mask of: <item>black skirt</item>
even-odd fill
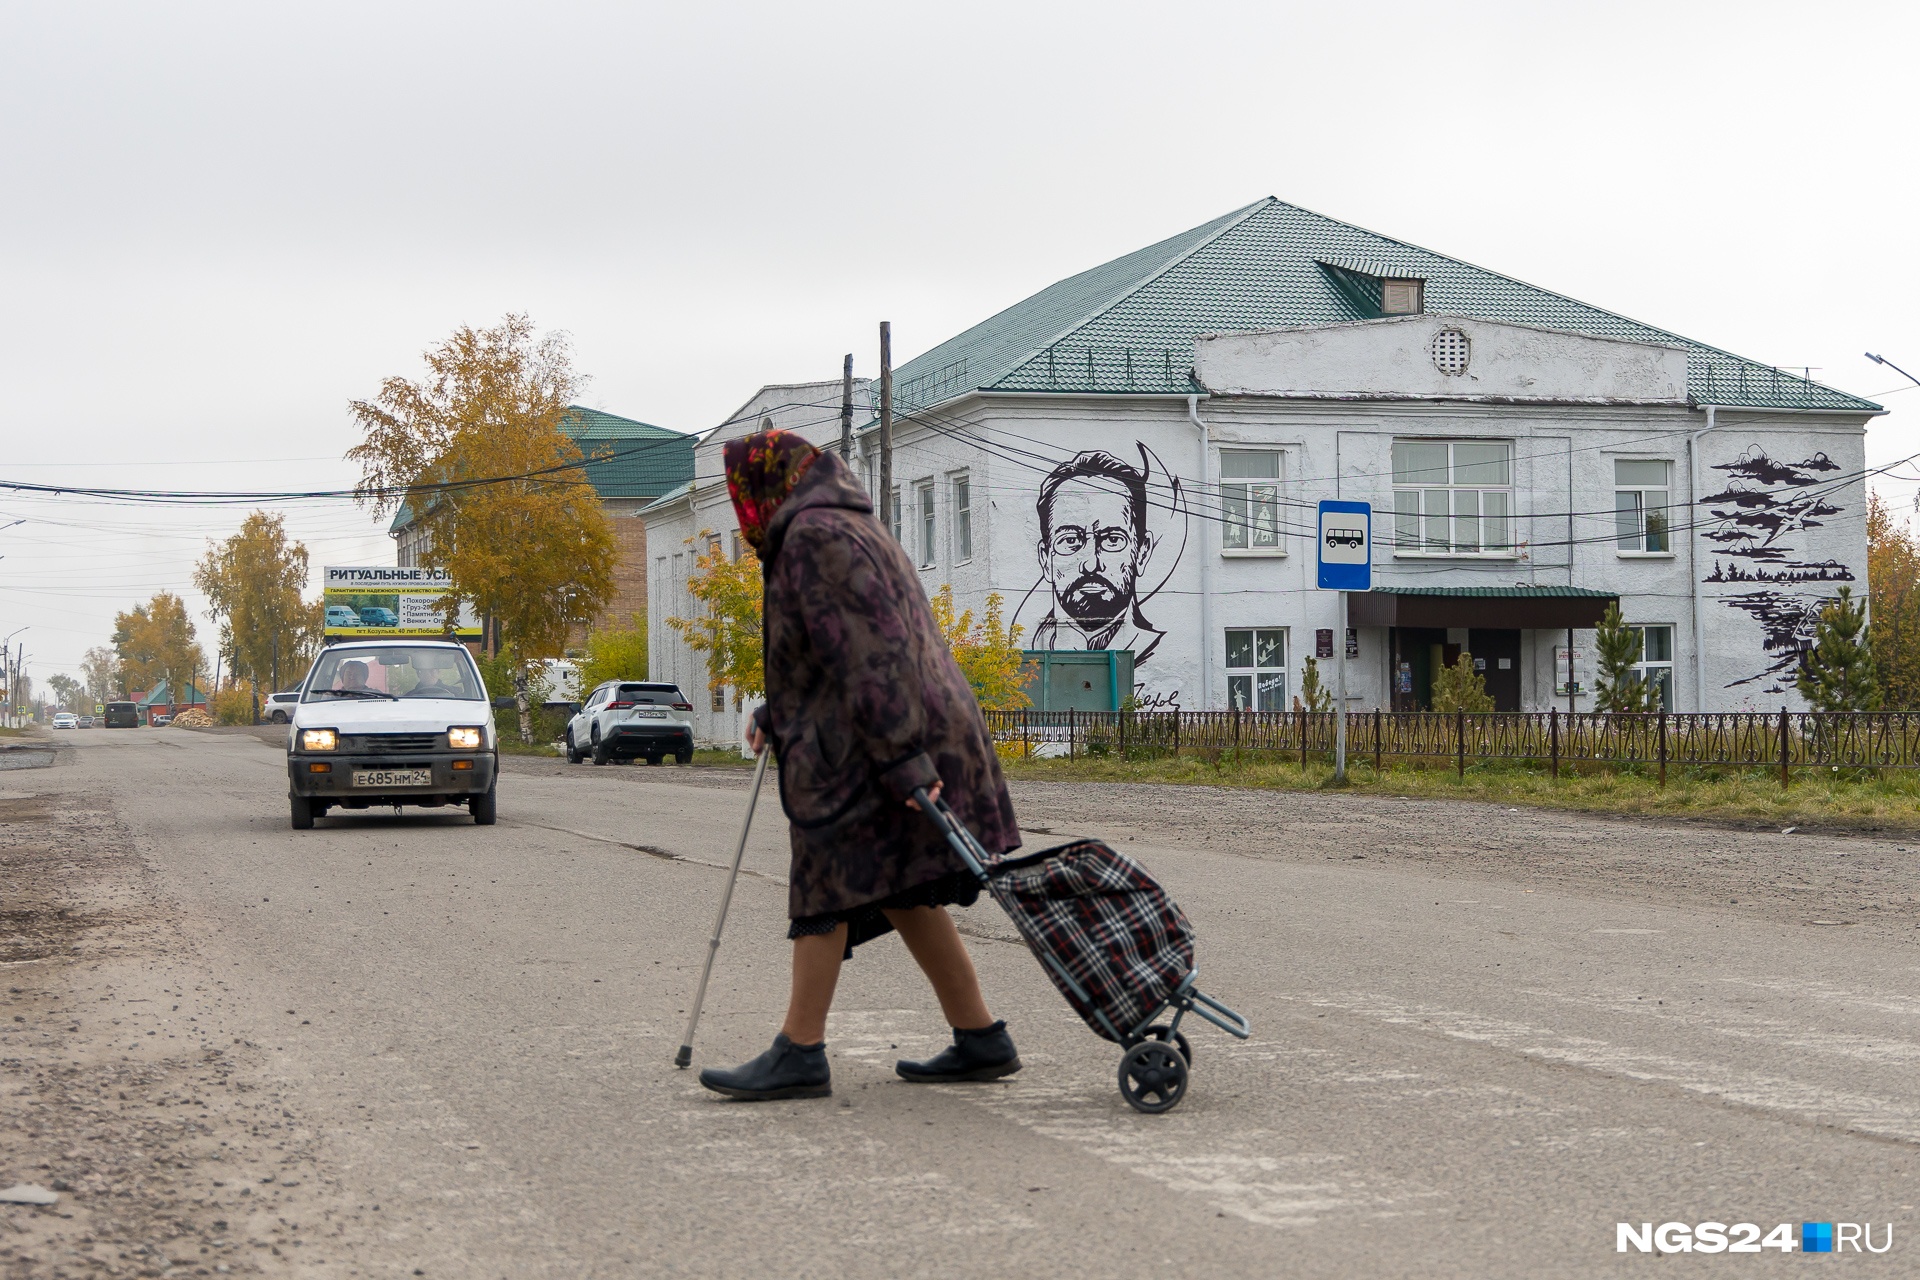
[[[789,939],[830,934],[843,923],[848,925],[845,958],[851,959],[854,947],[889,933],[894,929],[883,911],[938,906],[971,906],[979,899],[980,883],[970,871],[961,870],[907,889],[881,900],[846,909],[790,920]]]

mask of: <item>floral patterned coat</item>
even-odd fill
[[[1006,852],[1021,844],[1013,808],[978,702],[937,628],[920,578],[900,544],[883,530],[863,489],[839,458],[823,453],[769,521],[763,551],[766,703],[755,715],[778,749],[780,798],[791,825],[790,917],[797,919],[864,906],[965,869],[927,818],[903,804],[916,788],[944,782],[943,796],[989,851]]]

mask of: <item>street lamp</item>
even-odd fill
[[[1920,385],[1920,380],[1899,366],[1881,356],[1871,352],[1864,352],[1865,357],[1878,364],[1891,368],[1917,385]]]
[[[17,629],[0,640],[0,676],[5,677],[7,693],[5,706],[0,708],[0,712],[4,712],[9,721],[13,718],[11,712],[17,704],[18,673],[21,660],[7,661],[7,647],[12,638],[31,628],[30,624]]]

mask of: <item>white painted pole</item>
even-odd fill
[[[1335,638],[1337,663],[1336,670],[1335,784],[1343,784],[1346,780],[1347,652],[1347,591],[1339,591],[1338,620]]]

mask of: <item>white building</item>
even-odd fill
[[[771,427],[796,432],[822,448],[839,448],[842,381],[765,386],[723,422],[703,435],[694,449],[693,480],[672,490],[641,511],[652,561],[647,575],[650,678],[676,683],[693,701],[696,737],[703,742],[735,742],[743,733],[745,712],[752,710],[728,690],[711,690],[703,656],[692,651],[667,619],[693,617],[697,608],[686,587],[694,559],[715,539],[732,555],[741,553],[736,519],[727,493],[722,455],[726,442]],[[854,381],[855,423],[870,421],[875,408],[865,379]]]
[[[1364,499],[1375,507],[1374,592],[1351,599],[1350,706],[1422,707],[1434,664],[1470,651],[1501,709],[1592,708],[1592,628],[1611,599],[1646,636],[1646,666],[1674,710],[1798,707],[1791,671],[1837,585],[1865,581],[1864,429],[1880,406],[1478,268],[1269,199],[1045,289],[904,365],[896,374],[895,480],[900,531],[932,591],[950,581],[964,606],[999,591],[1032,648],[1131,649],[1140,706],[1290,708],[1307,658],[1331,646],[1337,598],[1314,588],[1314,505],[1323,498]],[[797,418],[822,415],[823,385],[762,392]],[[674,635],[656,627],[656,671],[690,666]],[[853,464],[872,483],[876,430],[863,418]],[[722,485],[716,499],[695,504],[714,529],[731,529]],[[694,488],[718,481],[717,456],[703,443]],[[1569,628],[1577,692],[1566,692]],[[824,445],[838,425],[802,428]]]

